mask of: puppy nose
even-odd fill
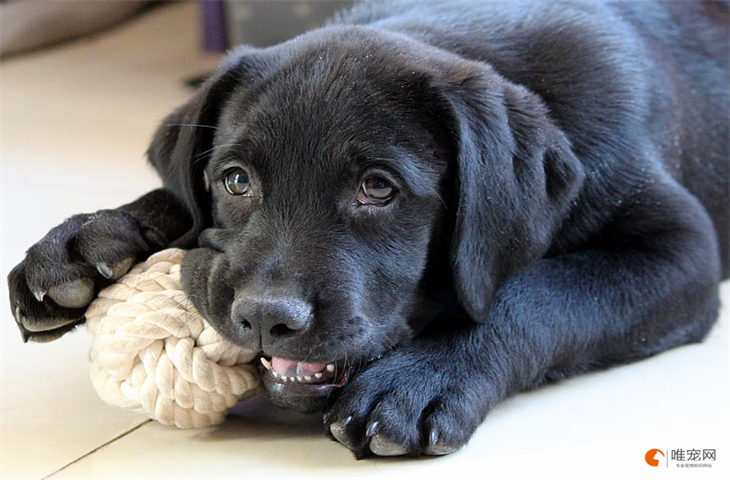
[[[262,343],[267,344],[275,341],[280,338],[302,332],[309,324],[312,313],[312,308],[310,304],[299,298],[288,296],[254,296],[246,295],[238,297],[234,304],[234,320],[238,322],[246,335],[253,335],[260,334]]]

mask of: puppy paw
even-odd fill
[[[465,372],[458,371],[455,364],[447,361],[432,348],[422,349],[414,346],[394,351],[370,365],[339,392],[325,415],[325,423],[332,437],[361,457],[372,454],[380,456],[418,455],[443,455],[452,453],[463,446],[483,419],[493,391],[485,380],[466,377]]]
[[[132,216],[124,212],[116,210],[103,210],[96,213],[75,215],[50,231],[47,235],[28,250],[25,259],[12,270],[8,277],[10,300],[13,315],[25,341],[50,341],[59,337],[84,321],[84,310],[99,290],[128,271],[135,261],[151,251],[150,241]]]

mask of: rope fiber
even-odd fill
[[[255,356],[254,352],[231,343],[219,335],[196,310],[180,287],[180,267],[186,251],[179,249],[167,249],[157,253],[135,266],[115,283],[101,291],[86,312],[86,328],[93,338],[89,356],[91,381],[100,398],[109,404],[143,413],[163,424],[186,428],[214,425],[223,421],[228,410],[239,401],[258,392],[259,380],[257,369],[251,363]]]

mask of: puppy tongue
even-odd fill
[[[291,360],[278,357],[272,357],[271,364],[273,370],[282,375],[291,376],[310,376],[323,370],[326,365],[317,363],[298,362]]]

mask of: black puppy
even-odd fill
[[[578,373],[640,359],[678,345],[702,340],[717,317],[719,279],[728,274],[729,156],[728,3],[679,2],[504,2],[419,0],[360,4],[325,27],[269,49],[239,48],[193,98],[163,121],[148,153],[166,186],[118,209],[71,217],[34,246],[8,278],[14,314],[26,341],[57,338],[83,320],[83,309],[97,290],[151,252],[172,245],[192,248],[183,265],[183,285],[197,308],[230,340],[260,351],[269,395],[279,404],[306,409],[324,408],[327,427],[337,440],[361,455],[446,454],[461,447],[495,404],[511,394]]]

